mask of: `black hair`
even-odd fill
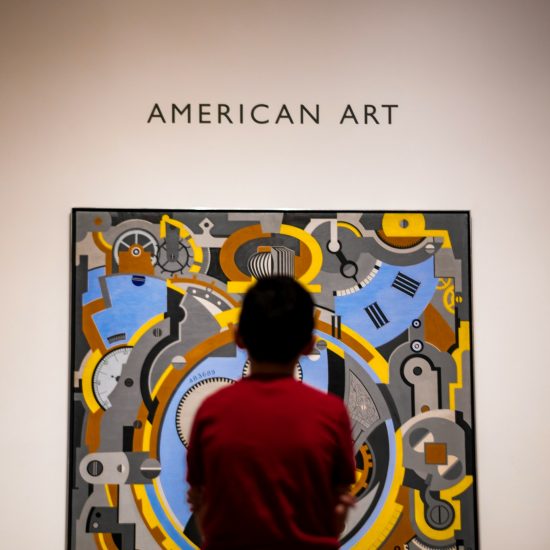
[[[314,305],[312,298],[302,285],[290,277],[284,276],[274,276],[259,279],[249,290],[243,300],[238,329],[240,336],[251,358],[258,361],[284,364],[296,359],[311,339],[314,325],[313,313]]]

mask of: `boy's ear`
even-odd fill
[[[238,348],[242,349],[246,349],[244,342],[239,332],[238,327],[237,325],[233,330],[234,330],[234,340]]]
[[[314,335],[312,335],[310,340],[304,347],[300,355],[310,355],[312,352],[315,346],[315,342],[316,340]]]

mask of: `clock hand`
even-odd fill
[[[338,248],[334,250],[330,248],[336,248],[330,246],[331,242],[327,248],[331,254],[335,254],[341,264],[340,269],[340,273],[346,278],[353,279],[358,285],[358,281],[356,276],[358,271],[358,267],[356,263],[352,261],[347,259],[342,249],[341,244],[338,240]]]

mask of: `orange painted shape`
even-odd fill
[[[100,250],[104,253],[105,257],[105,265],[106,275],[112,274],[112,248],[108,248],[102,238],[100,233],[94,231],[93,236],[94,242],[98,248]]]
[[[109,496],[111,502],[113,507],[117,507],[118,505],[118,497],[119,493],[118,489],[118,485],[109,484],[107,485],[106,486],[106,491],[108,492]]]
[[[118,255],[119,257],[119,273],[125,273],[151,275],[154,275],[154,267],[152,263],[152,259],[151,254],[143,249],[140,245],[137,244],[132,246],[126,251],[120,251]]]
[[[448,351],[456,342],[455,333],[439,312],[433,305],[429,304],[424,313],[424,330],[425,340],[435,346],[441,351]]]
[[[234,258],[237,251],[243,244],[253,239],[266,238],[272,237],[270,233],[263,233],[260,224],[248,226],[233,233],[226,239],[220,251],[219,262],[223,271],[230,281],[240,281],[245,282],[252,279],[240,271],[235,262]]]
[[[385,243],[395,248],[404,249],[411,248],[421,243],[426,237],[420,237],[412,236],[402,237],[390,236],[386,235],[383,230],[378,230],[376,233],[381,240]]]
[[[298,279],[304,275],[307,271],[312,261],[312,255],[310,250],[304,242],[300,241],[300,251],[299,255],[295,259],[295,277]]]
[[[400,487],[396,502],[403,507],[401,515],[396,525],[389,536],[384,542],[383,548],[391,549],[392,550],[396,548],[404,549],[406,544],[416,535],[410,520],[410,508],[409,489],[405,487]]]
[[[263,233],[260,224],[249,226],[237,231],[228,237],[224,243],[220,251],[220,266],[230,281],[241,282],[247,282],[253,280],[249,276],[245,274],[239,269],[235,263],[234,258],[237,251],[242,245],[251,240],[263,238],[267,239],[273,236],[271,233]],[[310,250],[304,242],[299,240],[299,253],[295,258],[295,275],[296,279],[300,279],[308,270],[312,262],[312,254]],[[267,245],[261,245],[256,249],[260,252],[267,252],[271,250],[271,246]]]
[[[94,538],[97,548],[104,550],[118,550],[118,546],[115,544],[111,533],[94,533]]]
[[[88,419],[86,427],[85,442],[88,449],[89,453],[95,452],[99,449],[100,443],[101,429],[101,425],[102,417],[104,412],[102,408],[95,413],[89,413]]]
[[[424,446],[425,463],[429,465],[443,465],[447,464],[448,460],[447,453],[447,445],[444,443],[430,442],[426,442]]]
[[[106,352],[106,348],[93,320],[93,315],[98,312],[104,310],[106,306],[102,297],[85,305],[82,309],[82,330],[90,347],[92,350],[99,349],[103,355]]]

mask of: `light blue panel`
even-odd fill
[[[157,315],[167,312],[167,288],[165,280],[142,276],[137,279],[132,275],[117,275],[104,278],[111,304],[110,308],[101,311],[93,315],[93,319],[106,347],[110,347],[108,340],[110,336],[124,332],[126,337],[117,341],[117,344],[126,343],[137,330],[147,321]],[[134,284],[133,279],[143,284]]]
[[[327,350],[323,350],[320,355],[319,359],[313,361],[306,356],[301,357],[299,361],[303,372],[303,382],[324,392],[328,392],[328,361]],[[321,333],[318,334],[324,339],[325,335]]]
[[[383,263],[378,273],[371,282],[358,292],[349,295],[336,297],[335,302],[336,315],[341,315],[341,322],[356,331],[375,347],[382,345],[390,341],[408,328],[413,320],[421,315],[433,297],[438,280],[434,275],[434,261],[432,256],[422,263],[411,266],[395,266]],[[393,287],[392,284],[399,272],[421,283],[414,296],[414,298]],[[364,309],[375,301],[381,309],[389,322],[378,330]]]
[[[82,305],[85,305],[93,301],[102,297],[99,279],[105,275],[105,267],[101,266],[88,271],[87,284],[88,291],[83,294]]]

